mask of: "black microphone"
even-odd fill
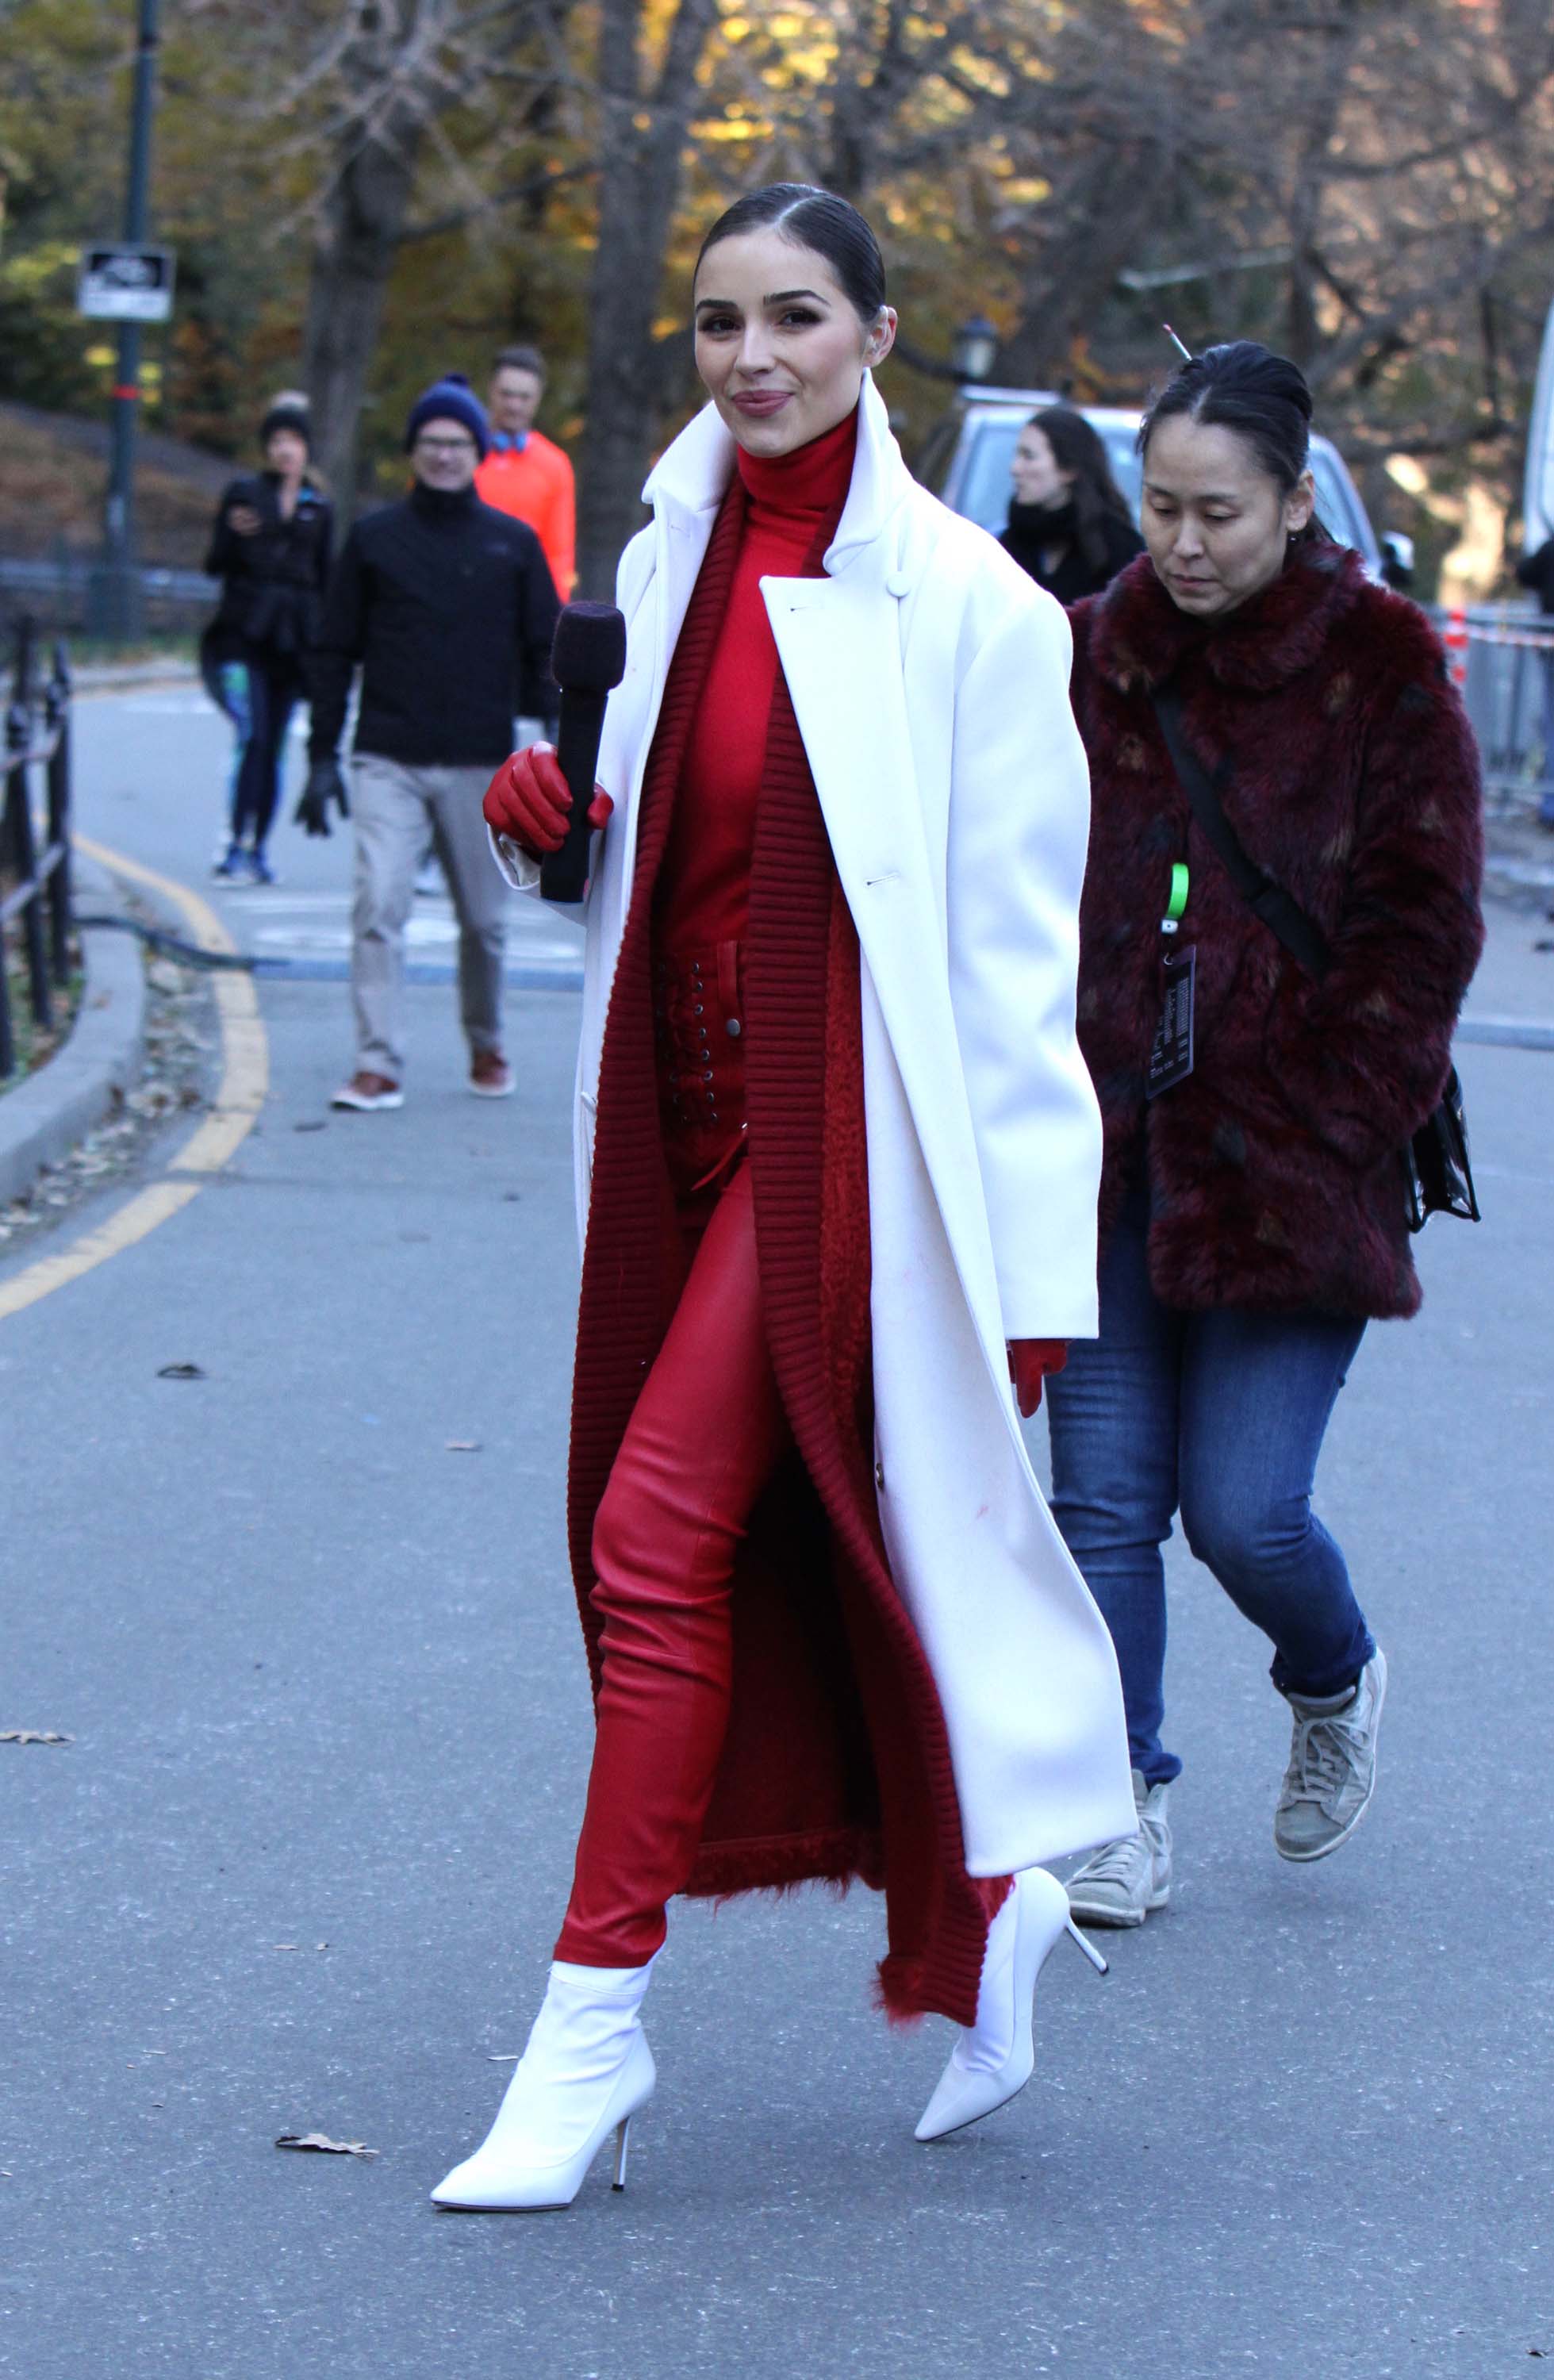
[[[626,653],[625,621],[614,605],[574,601],[561,610],[553,641],[552,669],[560,690],[557,757],[573,799],[565,841],[558,851],[542,858],[540,892],[546,900],[565,904],[582,902],[587,891],[590,827],[587,812],[594,797],[595,775],[607,698],[624,676]]]

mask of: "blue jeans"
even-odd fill
[[[288,723],[302,689],[299,668],[291,657],[262,657],[246,661],[231,659],[221,665],[218,683],[220,703],[235,727],[237,740],[231,779],[231,841],[262,855],[279,801]]]
[[[1328,1422],[1366,1326],[1352,1318],[1312,1313],[1276,1315],[1232,1309],[1183,1315],[1161,1305],[1148,1281],[1147,1196],[1132,1198],[1102,1255],[1099,1338],[1073,1343],[1066,1370],[1048,1382],[1055,1520],[1113,1636],[1123,1687],[1132,1763],[1150,1786],[1177,1777],[1182,1763],[1160,1745],[1167,1628],[1162,1548],[1178,1509],[1189,1547],[1275,1647],[1270,1675],[1280,1689],[1317,1697],[1339,1694],[1356,1679],[1375,1649],[1339,1547],[1310,1510],[1315,1470]]]

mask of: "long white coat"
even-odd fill
[[[1101,1140],[1099,1110],[1074,1037],[1077,910],[1089,825],[1087,765],[1068,702],[1070,636],[1063,612],[980,529],[949,512],[908,476],[872,381],[865,379],[855,476],[822,579],[765,578],[761,587],[861,952],[879,1506],[892,1571],[934,1672],[946,1718],[971,1874],[999,1876],[1134,1830],[1135,1821],[1118,1674],[1108,1633],[1050,1518],[1027,1458],[1007,1375],[1006,1339],[1092,1336],[1097,1329],[1096,1217]],[[609,703],[598,774],[617,807],[596,858],[588,916],[577,1123],[578,1228],[586,1220],[598,1077],[608,999],[629,903],[644,773],[674,650],[735,460],[734,443],[710,406],[675,440],[647,484],[654,517],[622,557],[618,599],[628,624],[626,675]],[[504,839],[497,854],[511,882],[530,890],[539,870]]]

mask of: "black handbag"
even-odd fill
[[[1218,787],[1230,777],[1229,762],[1222,762],[1213,780],[1186,745],[1181,727],[1181,698],[1173,688],[1159,688],[1151,698],[1175,771],[1198,823],[1246,905],[1314,978],[1320,979],[1331,966],[1331,951],[1319,928],[1287,892],[1256,865],[1244,849],[1224,812]],[[1430,1214],[1438,1211],[1477,1221],[1481,1217],[1471,1169],[1465,1106],[1461,1082],[1453,1065],[1439,1104],[1402,1153],[1407,1227],[1419,1232]]]

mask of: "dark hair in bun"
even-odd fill
[[[711,226],[698,255],[696,273],[710,250],[724,240],[769,226],[778,229],[786,239],[823,256],[865,326],[872,326],[886,300],[885,269],[878,242],[868,223],[848,200],[819,187],[795,183],[777,183],[746,195],[732,205]]]
[[[1313,403],[1309,386],[1296,364],[1256,341],[1239,340],[1211,346],[1182,367],[1148,404],[1138,435],[1138,451],[1145,455],[1154,431],[1162,420],[1179,416],[1232,431],[1251,446],[1260,466],[1276,482],[1282,495],[1291,494],[1306,468]]]

